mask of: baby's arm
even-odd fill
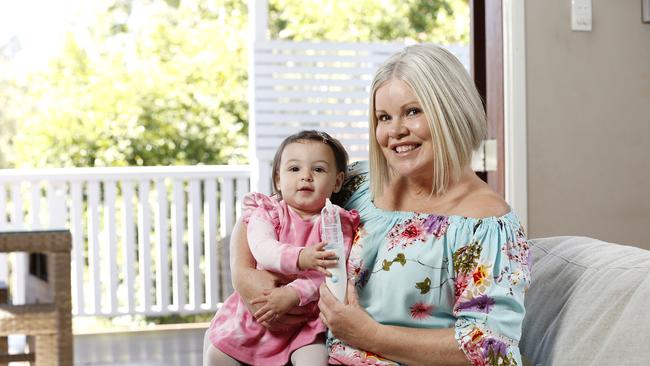
[[[315,269],[327,275],[328,273],[325,268],[337,263],[335,259],[326,259],[329,258],[335,258],[335,252],[324,251],[325,244],[323,243],[308,248],[280,242],[278,238],[276,230],[268,213],[264,209],[258,208],[251,215],[247,230],[248,240],[251,251],[260,268],[278,272],[284,274],[296,274],[304,270],[311,269]]]
[[[298,256],[302,247],[280,242],[274,226],[269,215],[264,209],[258,208],[251,214],[247,229],[248,240],[250,249],[257,263],[259,268],[273,271],[285,274],[295,274],[300,272],[298,265]]]

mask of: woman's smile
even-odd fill
[[[417,97],[406,83],[398,79],[391,79],[377,89],[375,96],[375,112],[377,119],[377,124],[375,132],[375,137],[387,161],[388,166],[399,175],[412,178],[420,175],[425,172],[430,176],[433,169],[433,153],[431,132],[428,121],[418,101]]]
[[[410,152],[417,150],[421,145],[422,144],[400,143],[402,144],[397,144],[392,147],[392,149],[396,154],[401,155],[405,155],[409,153]]]

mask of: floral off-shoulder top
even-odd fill
[[[348,262],[348,276],[356,285],[361,305],[377,321],[384,324],[421,328],[454,328],[458,346],[474,365],[522,365],[518,344],[524,314],[524,294],[530,282],[530,255],[525,233],[515,214],[511,212],[499,217],[473,218],[398,211],[385,211],[376,207],[372,201],[369,186],[367,161],[350,165],[347,179],[340,197],[346,209],[355,209],[360,213],[361,225],[353,242]],[[331,363],[350,365],[400,365],[379,355],[356,349],[333,337],[330,331],[327,342]]]

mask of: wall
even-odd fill
[[[528,182],[528,214],[529,236],[582,235],[650,249],[650,24],[641,22],[641,0],[592,0],[593,27],[591,32],[572,32],[570,25],[570,0],[528,0],[526,4],[526,43]]]

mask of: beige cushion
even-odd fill
[[[523,357],[532,365],[650,365],[650,251],[637,248],[609,243],[586,237],[553,237],[530,240],[533,259],[532,283],[525,300],[526,310],[520,347]]]

